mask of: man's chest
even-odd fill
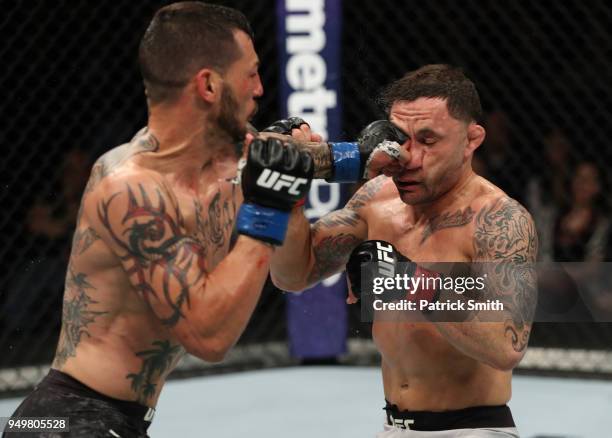
[[[404,255],[414,261],[421,262],[468,261],[472,259],[473,249],[472,239],[473,233],[473,221],[474,213],[470,207],[449,210],[426,221],[415,222],[406,205],[400,202],[392,202],[373,210],[368,218],[368,239],[380,239],[391,243]]]

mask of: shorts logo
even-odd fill
[[[381,244],[381,242],[376,242],[378,262],[378,269],[380,274],[386,276],[393,277],[395,273],[395,261],[393,257],[390,257],[393,251],[391,244],[385,245]]]
[[[409,419],[396,419],[392,417],[391,416],[392,425],[398,428],[410,430],[410,425],[415,423],[415,420]]]
[[[294,176],[283,174],[277,171],[273,171],[269,169],[264,169],[257,180],[256,185],[266,188],[270,188],[275,191],[281,191],[284,187],[288,187],[288,193],[292,195],[298,196],[302,194],[296,189],[301,185],[306,185],[308,181],[304,178],[298,178]]]

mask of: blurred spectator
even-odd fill
[[[555,223],[554,234],[554,254],[555,260],[564,261],[584,261],[599,262],[604,260],[605,254],[605,247],[608,240],[610,225],[605,209],[602,173],[595,163],[584,161],[576,165],[569,190],[570,199],[561,210]]]
[[[606,260],[606,246],[610,239],[610,222],[606,213],[604,182],[602,172],[596,164],[588,161],[583,161],[576,164],[568,191],[570,198],[558,215],[554,229],[554,260],[573,262],[588,262],[565,264],[567,270],[580,287],[581,294],[594,315],[596,321],[612,321],[612,291],[610,287],[611,273],[602,262]]]
[[[545,261],[552,261],[554,257],[554,225],[560,209],[563,205],[567,205],[570,195],[568,188],[571,162],[569,154],[572,146],[569,140],[560,129],[555,128],[546,135],[543,142],[544,152],[544,159],[543,168],[528,181],[525,199],[526,206],[532,215],[536,225],[540,242],[539,249],[539,259]]]
[[[566,193],[566,198],[559,207],[551,229],[546,236],[550,235],[554,237],[552,247],[554,260],[558,262],[591,262],[589,263],[559,263],[547,265],[540,264],[538,273],[539,287],[538,312],[541,319],[544,312],[549,314],[544,320],[550,320],[550,314],[556,315],[560,321],[590,321],[594,317],[596,321],[608,321],[612,315],[609,288],[609,275],[600,262],[604,260],[606,243],[608,242],[610,225],[605,213],[603,184],[601,171],[593,162],[581,161],[576,165],[570,182],[561,193]]]
[[[476,173],[486,177],[512,197],[520,201],[522,193],[523,179],[528,172],[526,165],[527,160],[520,160],[517,154],[521,154],[521,147],[517,144],[516,139],[512,134],[511,121],[505,112],[501,110],[495,110],[488,113],[485,117],[483,124],[486,130],[486,137],[477,156],[482,162],[476,164]],[[484,170],[486,175],[481,174]]]
[[[66,266],[69,254],[71,237],[73,233],[81,196],[88,178],[91,165],[88,155],[82,150],[75,148],[66,153],[56,181],[50,183],[46,193],[35,201],[26,216],[25,229],[32,244],[28,262],[17,270],[10,283],[6,294],[3,312],[6,316],[5,321],[8,330],[15,330],[26,333],[36,330],[39,325],[47,328],[59,324]]]
[[[30,234],[37,242],[38,247],[51,254],[66,256],[69,249],[69,239],[74,229],[81,196],[89,176],[90,164],[88,154],[76,148],[69,151],[64,158],[57,184],[46,193],[44,198],[37,199],[27,215],[27,227]]]

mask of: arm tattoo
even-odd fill
[[[221,255],[224,255],[222,249],[224,249],[229,240],[234,224],[236,213],[236,186],[232,184],[232,192],[231,199],[225,199],[221,204],[221,192],[219,191],[215,194],[207,209],[207,215],[202,214],[204,209],[201,203],[198,199],[194,200],[197,236],[206,248],[210,247],[213,254],[221,251]],[[213,261],[219,258],[213,255]]]
[[[330,179],[333,175],[333,164],[332,159],[331,150],[328,144],[322,142],[318,147],[314,147],[310,148],[310,152],[314,162],[315,173],[314,176],[316,178],[323,178]]]
[[[332,228],[338,226],[347,226],[352,227],[358,224],[360,217],[356,211],[348,207],[348,204],[344,209],[338,210],[330,213],[324,216],[313,225],[313,233],[315,234],[323,228]]]
[[[361,218],[360,211],[374,196],[379,191],[385,180],[384,177],[378,177],[364,184],[347,203],[343,209],[332,212],[318,220],[313,226],[313,234],[328,228],[339,226],[347,226],[352,227],[356,226]]]
[[[295,145],[298,149],[307,151],[312,157],[314,165],[314,178],[322,178],[327,179],[333,177],[333,164],[331,150],[328,144],[324,142],[321,143],[317,142],[308,142],[298,141],[293,138],[288,141]]]
[[[333,274],[341,268],[347,263],[350,253],[362,240],[354,235],[341,233],[337,235],[324,238],[313,247],[313,252],[315,260],[313,268],[308,278],[308,283],[313,283],[329,276]]]
[[[363,239],[349,232],[343,232],[342,228],[334,231],[335,227],[356,227],[361,219],[360,212],[382,187],[386,177],[380,176],[362,186],[343,209],[331,213],[318,220],[312,227],[311,235],[314,242],[319,234],[332,234],[319,240],[313,247],[314,265],[308,277],[308,282],[313,283],[327,277],[340,270],[347,262],[351,252]]]
[[[537,290],[534,264],[536,259],[538,242],[534,224],[528,212],[517,202],[509,198],[501,198],[492,205],[483,208],[477,215],[474,245],[476,259],[487,265],[492,264],[488,271],[488,282],[487,293],[494,295],[490,298],[499,299],[504,305],[504,309],[511,317],[504,322],[505,332],[511,336],[513,348],[517,351],[522,351],[526,348],[537,301]]]
[[[185,234],[183,220],[179,209],[175,206],[175,218],[168,213],[165,200],[159,189],[156,189],[158,201],[155,207],[144,188],[139,183],[140,203],[131,187],[127,185],[128,203],[122,224],[131,221],[131,225],[118,234],[111,226],[109,215],[110,205],[119,193],[115,193],[106,201],[102,201],[98,207],[98,216],[114,241],[124,253],[119,256],[123,262],[128,264],[127,275],[136,278],[134,283],[148,303],[152,294],[158,301],[163,299],[171,311],[170,315],[160,318],[163,324],[171,327],[177,324],[180,318],[184,317],[182,310],[183,305],[190,305],[190,287],[205,274],[205,256],[202,244],[195,238]],[[162,284],[161,297],[154,289],[149,281],[155,274],[157,270],[161,271]],[[194,264],[199,267],[199,275],[190,281],[187,274]]]
[[[445,228],[460,227],[470,223],[474,216],[474,211],[468,206],[465,210],[458,210],[454,213],[448,213],[448,212],[432,217],[428,222],[424,230],[420,243],[421,246],[434,232]]]
[[[77,229],[74,234],[72,244],[72,255],[79,255],[85,252],[96,240],[100,239],[100,237],[93,227],[89,227],[83,231]]]
[[[84,191],[84,195],[86,195],[93,191],[98,184],[103,179],[109,174],[110,170],[106,164],[104,157],[101,157],[94,165],[92,169],[91,174]]]
[[[151,349],[136,352],[136,356],[142,359],[142,365],[139,373],[128,373],[125,378],[131,380],[131,390],[136,393],[137,401],[145,404],[157,391],[157,383],[167,375],[172,369],[180,358],[184,353],[184,349],[178,344],[173,344],[168,340],[153,341]]]
[[[86,327],[95,321],[96,317],[108,313],[103,311],[96,311],[90,310],[90,306],[98,303],[87,294],[87,290],[91,289],[95,289],[87,280],[86,274],[82,273],[74,273],[70,266],[66,280],[66,289],[62,314],[62,329],[59,343],[54,362],[54,366],[61,368],[69,357],[76,357],[76,349],[80,342],[83,335],[91,336]]]

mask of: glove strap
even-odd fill
[[[264,207],[260,205],[247,203],[243,203],[238,213],[236,225],[238,233],[247,235],[256,239],[277,245],[282,245],[285,237],[289,221],[290,213],[276,209]]]
[[[358,144],[354,142],[341,142],[337,143],[329,143],[333,160],[333,177],[326,180],[329,182],[336,182],[345,183],[356,182],[361,179],[360,169],[361,163],[361,156],[359,150]]]

